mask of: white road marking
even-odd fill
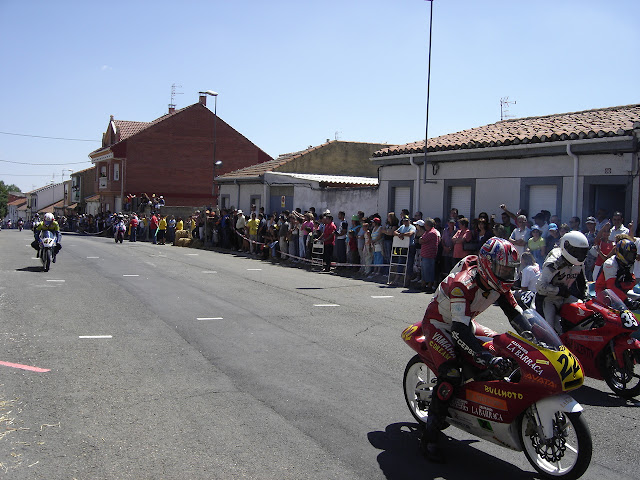
[[[139,277],[139,275],[137,274],[123,274],[123,277]]]
[[[85,258],[90,259],[97,259],[101,257],[96,256],[89,256]]]
[[[31,259],[35,260],[39,260],[39,258],[37,257],[31,257]]]
[[[372,295],[371,298],[394,298],[394,296],[392,295],[381,295],[375,296],[377,295]]]
[[[202,273],[207,274],[214,274],[218,272],[216,271],[202,271]]]
[[[199,317],[195,319],[201,321],[212,320],[221,320],[224,318],[222,317]]]
[[[65,280],[61,279],[49,279],[45,281],[49,282],[65,282]]]
[[[188,256],[197,256],[200,254],[194,253],[189,253],[184,255]]]
[[[112,335],[87,335],[85,336],[80,336],[77,338],[82,339],[109,339],[113,338]]]
[[[247,271],[260,271],[263,269],[259,268],[248,268]]]
[[[341,305],[335,304],[314,304],[314,307],[338,307]]]

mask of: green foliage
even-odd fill
[[[12,184],[7,186],[3,181],[0,180],[0,219],[2,219],[7,215],[8,211],[7,202],[8,204],[8,193],[12,191],[20,191],[19,187]]]

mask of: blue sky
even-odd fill
[[[111,114],[122,120],[150,121],[166,113],[173,83],[178,85],[177,109],[197,102],[198,90],[219,91],[217,110],[220,117],[273,157],[333,139],[401,144],[425,138],[429,2],[422,0],[325,0],[321,2],[278,0],[140,1],[0,0],[0,32],[2,112],[0,123],[0,179],[27,191],[70,175],[65,169],[79,170],[90,166],[87,154],[98,146]],[[632,0],[568,0],[508,1],[434,0],[429,137],[500,121],[500,97],[517,101],[508,112],[516,118],[639,103],[637,47],[640,43],[640,3]],[[52,140],[6,133],[95,141]]]

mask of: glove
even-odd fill
[[[558,296],[560,296],[566,298],[570,296],[571,294],[568,287],[566,285],[562,284],[563,285],[558,286],[559,291],[558,292]]]
[[[511,363],[509,359],[497,356],[493,358],[490,363],[489,367],[492,373],[498,378],[503,378],[510,374],[513,369]]]
[[[627,298],[624,302],[624,303],[630,311],[631,310],[636,310],[640,309],[640,301],[632,300],[629,298]]]

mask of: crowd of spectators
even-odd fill
[[[453,207],[444,223],[438,218],[423,218],[422,212],[389,212],[386,216],[376,213],[367,215],[362,210],[349,216],[342,210],[335,216],[328,209],[320,214],[313,207],[303,212],[300,208],[266,214],[263,208],[252,205],[248,213],[238,209],[201,209],[184,218],[163,214],[154,209],[147,213],[128,213],[62,216],[59,220],[62,230],[113,235],[115,224],[124,222],[128,241],[145,241],[162,244],[174,242],[176,230],[187,230],[190,237],[201,241],[202,245],[246,254],[262,259],[294,266],[315,266],[329,272],[334,265],[341,273],[373,280],[399,282],[431,293],[459,260],[478,251],[489,238],[496,236],[511,241],[522,258],[520,288],[532,290],[545,257],[566,231],[579,230],[585,234],[591,247],[585,266],[588,280],[594,280],[602,264],[612,253],[616,235],[630,234],[634,224],[625,225],[621,212],[612,212],[611,218],[603,208],[583,221],[577,217],[571,217],[566,224],[557,216],[544,210],[530,217],[524,209],[512,214],[505,205],[500,205],[502,212],[499,220],[483,211],[474,219],[465,218]],[[388,275],[394,237],[409,239],[406,271],[398,279]],[[640,262],[636,262],[636,275],[640,278]],[[640,238],[635,240],[640,248]]]

